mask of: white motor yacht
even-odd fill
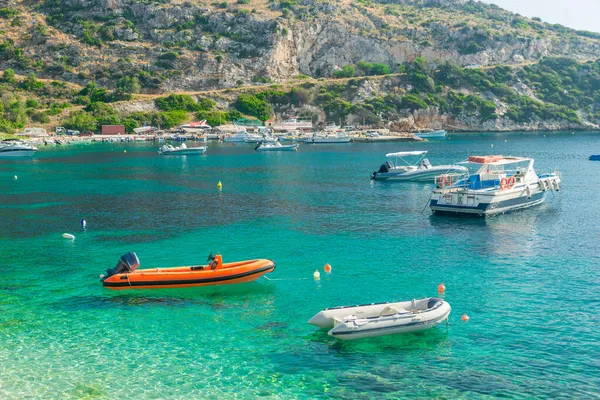
[[[158,154],[165,155],[203,155],[206,151],[206,147],[187,147],[185,143],[183,143],[177,147],[167,144],[161,147]]]
[[[0,158],[11,157],[28,157],[32,156],[38,149],[31,145],[23,143],[24,142],[8,140],[0,143]]]
[[[472,156],[460,164],[466,167],[469,172],[465,175],[444,174],[436,177],[436,187],[433,191],[430,201],[430,207],[434,214],[466,215],[477,216],[487,216],[524,208],[540,204],[544,202],[546,191],[560,191],[561,178],[558,172],[538,175],[533,168],[534,160],[531,158],[495,156]]]
[[[371,179],[383,181],[408,181],[433,182],[438,175],[443,174],[466,174],[468,171],[466,167],[457,165],[443,165],[433,166],[425,156],[428,151],[406,151],[386,154],[387,161],[381,165],[378,171],[372,173]]]

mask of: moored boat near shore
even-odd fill
[[[327,144],[344,143],[348,143],[351,141],[351,137],[345,132],[341,131],[342,132],[328,133],[325,132],[321,133],[316,133],[309,137],[305,138],[305,143],[314,144]]]
[[[38,150],[35,146],[29,145],[20,141],[16,140],[6,140],[0,144],[0,158],[27,157],[31,157]]]
[[[260,152],[281,151],[297,151],[299,145],[297,144],[283,145],[281,143],[277,142],[267,142],[259,144],[256,148],[255,146],[255,150]]]
[[[206,151],[206,147],[201,146],[199,147],[187,147],[185,143],[182,143],[179,147],[175,147],[169,144],[162,146],[159,150],[158,154],[165,155],[203,155]]]
[[[467,172],[467,167],[456,165],[443,165],[433,166],[425,156],[428,151],[406,151],[386,154],[387,161],[375,172],[371,175],[371,179],[383,181],[410,181],[433,182],[436,176],[444,173],[462,174]]]
[[[445,130],[419,130],[414,132],[415,136],[419,137],[423,139],[434,138],[445,138],[445,137],[447,133]]]
[[[469,172],[466,176],[453,174],[443,174],[436,178],[436,186],[430,199],[430,207],[434,214],[486,216],[502,213],[541,204],[544,200],[547,191],[560,191],[561,177],[557,172],[538,175],[533,168],[534,160],[530,158],[518,157],[490,156],[472,156],[466,161],[459,164],[466,166]]]

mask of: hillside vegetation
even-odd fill
[[[510,129],[584,129],[600,123],[600,61],[580,63],[568,58],[547,58],[536,64],[519,67],[500,66],[487,69],[464,69],[448,61],[432,71],[426,59],[419,58],[412,63],[403,65],[402,73],[379,76],[363,76],[335,79],[303,79],[287,85],[274,85],[190,94],[174,94],[147,100],[120,87],[111,91],[92,83],[76,88],[57,81],[41,82],[33,74],[17,79],[8,69],[1,80],[0,89],[5,92],[0,107],[3,117],[0,121],[0,130],[9,131],[22,128],[27,123],[48,123],[52,117],[63,126],[80,130],[99,130],[101,124],[124,124],[129,130],[146,123],[169,128],[190,120],[206,119],[210,125],[218,125],[248,116],[264,121],[275,116],[282,117],[300,115],[343,124],[363,124],[384,126],[388,122],[410,119],[406,129],[440,124],[450,128],[495,130]],[[143,104],[145,111],[127,112],[129,105]],[[419,127],[418,115],[425,112],[430,114]],[[132,101],[122,101],[123,96]]]
[[[300,115],[341,123],[382,125],[395,120],[404,128],[443,126],[453,129],[501,130],[508,129],[591,129],[600,123],[600,40],[600,34],[575,30],[520,16],[491,5],[473,1],[431,0],[326,1],[310,0],[241,0],[222,2],[164,0],[47,0],[38,2],[18,1],[0,10],[0,70],[4,70],[0,84],[0,131],[16,131],[29,124],[50,127],[60,125],[80,130],[97,130],[101,124],[124,123],[129,129],[145,123],[168,128],[193,119],[207,119],[212,126],[250,115],[259,119]]]

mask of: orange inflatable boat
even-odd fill
[[[116,267],[107,270],[107,275],[101,278],[103,286],[113,289],[156,288],[171,288],[229,284],[255,281],[261,276],[274,270],[276,266],[272,260],[260,259],[228,263],[224,264],[221,255],[209,256],[208,265],[189,266],[169,268],[137,269],[140,264],[138,257],[133,251],[121,257]]]

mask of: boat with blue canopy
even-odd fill
[[[500,155],[496,156],[472,156],[460,164],[469,169],[467,175],[443,174],[435,179],[436,187],[433,191],[429,204],[433,214],[488,216],[533,206],[540,204],[544,201],[546,192],[560,190],[561,178],[558,172],[537,175],[533,167],[534,159],[522,157],[507,157]]]

